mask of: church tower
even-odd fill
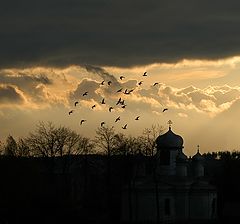
[[[158,161],[159,169],[158,174],[162,176],[167,176],[176,175],[176,160],[178,155],[182,152],[183,146],[183,138],[173,132],[171,126],[172,122],[168,121],[169,126],[169,130],[164,134],[157,137],[156,141],[157,147],[157,155],[159,159]]]
[[[204,158],[202,156],[199,151],[199,145],[197,146],[198,148],[197,153],[192,157],[193,165],[193,173],[195,177],[203,177],[204,175],[204,167],[203,162]]]

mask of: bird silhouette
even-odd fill
[[[70,110],[68,114],[71,115],[69,114],[73,113],[73,110],[71,110],[71,112]]]
[[[120,116],[116,118],[115,122],[120,121]]]
[[[164,112],[168,110],[168,108],[164,108],[162,112]]]
[[[144,82],[142,81],[141,81],[137,84],[140,85]]]
[[[147,72],[145,71],[143,75],[143,76],[147,76]]]
[[[83,95],[84,96],[86,96],[88,94],[87,90]]]
[[[138,115],[135,119],[135,120],[139,120],[140,115],[139,117]]]
[[[156,82],[152,85],[155,86],[159,84],[160,83]]]
[[[125,101],[126,100],[123,100],[119,103],[122,105],[124,105]]]
[[[101,102],[101,104],[105,104],[105,99],[103,98]]]
[[[101,85],[104,85],[104,81],[105,83],[104,79],[101,83]]]
[[[127,88],[124,92],[124,94],[129,94],[135,90],[133,89],[129,90],[128,92]]]
[[[116,105],[121,104],[121,98],[119,98],[119,99],[116,104]]]
[[[95,104],[91,107],[93,109],[97,106]]]
[[[117,92],[121,92],[123,88],[122,88],[118,90],[117,91]]]
[[[126,108],[126,105],[123,105],[122,108]]]
[[[81,125],[87,120],[82,119],[80,123],[80,125]]]
[[[121,128],[123,129],[127,129],[127,124],[126,124]]]
[[[111,85],[112,81],[108,81],[108,85]]]
[[[124,76],[120,76],[120,78],[121,80],[125,78]]]
[[[76,108],[76,105],[80,102],[77,101],[74,103],[74,104]]]
[[[106,123],[105,122],[101,122],[101,127],[104,127],[102,126]]]
[[[114,107],[109,107],[109,112],[111,112],[113,108]]]

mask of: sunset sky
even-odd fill
[[[240,1],[234,0],[225,1],[185,0],[123,0],[119,1],[101,0],[66,0],[18,1],[14,0],[1,3],[0,12],[0,140],[4,141],[9,134],[16,138],[27,136],[29,132],[34,130],[38,121],[51,121],[57,125],[64,125],[87,137],[94,137],[96,129],[103,120],[110,126],[115,126],[116,131],[130,135],[140,135],[143,130],[157,124],[161,125],[167,130],[167,121],[172,120],[173,131],[184,138],[184,150],[187,155],[195,154],[198,144],[202,152],[225,150],[240,150],[240,125],[239,121],[240,109]],[[120,97],[125,100],[126,105],[125,109],[115,105]],[[135,90],[130,94],[116,93],[119,88]],[[101,105],[101,99],[105,97],[106,105]],[[118,116],[122,117],[118,123],[113,122]],[[78,123],[83,119],[87,120],[82,126]],[[127,122],[128,126],[126,130],[121,129]],[[87,96],[81,96],[85,91],[89,91]],[[112,112],[107,111],[110,106],[114,107]],[[80,101],[75,108],[74,101]],[[139,121],[135,120],[135,116],[140,116]],[[107,85],[107,81],[112,81],[111,85]],[[68,114],[69,110],[74,110],[72,114]],[[142,75],[147,70],[147,77]],[[137,84],[143,80],[142,86]],[[164,107],[169,109],[163,113]],[[104,85],[99,84],[105,79]],[[154,82],[160,83],[153,87]],[[96,103],[95,109],[90,108]],[[120,75],[126,78],[120,80]]]

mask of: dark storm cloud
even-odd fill
[[[116,77],[106,71],[102,68],[97,66],[89,65],[85,65],[86,70],[89,72],[91,72],[98,75],[106,82],[111,81],[114,85],[119,86],[119,82],[117,81]]]
[[[240,54],[240,1],[236,0],[225,1],[221,0],[157,0],[123,0],[119,1],[99,0],[52,0],[32,1],[28,0],[22,1],[13,0],[1,2],[0,13],[0,67],[19,67],[39,65],[52,66],[65,66],[75,64],[93,64],[101,66],[106,65],[121,66],[125,67],[156,62],[175,62],[183,58],[214,59]]]

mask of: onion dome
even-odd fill
[[[169,129],[165,134],[158,136],[156,140],[157,148],[160,149],[164,148],[165,149],[169,148],[170,149],[183,148],[183,138],[180,136],[172,132],[171,127],[169,127]]]
[[[198,149],[196,154],[192,157],[192,160],[197,161],[202,161],[204,159],[201,154],[200,155],[199,149]]]

